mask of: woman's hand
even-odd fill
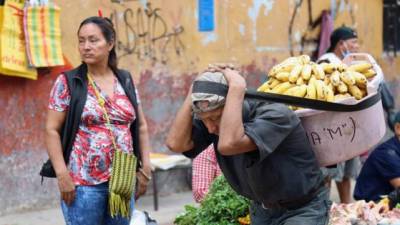
[[[75,185],[73,182],[68,170],[58,175],[57,176],[58,184],[62,200],[68,205],[71,205],[73,202],[75,198]]]
[[[139,170],[137,173],[137,185],[135,194],[135,198],[136,200],[140,197],[146,193],[148,184],[150,182],[151,178],[151,172],[149,172],[150,170],[145,170],[148,172],[144,172],[144,170]]]

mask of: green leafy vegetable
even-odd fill
[[[177,225],[240,225],[237,219],[248,214],[249,210],[249,200],[237,194],[229,185],[223,176],[220,176],[215,179],[208,193],[201,203],[199,207],[188,205],[185,206],[185,212],[177,216],[174,222]]]

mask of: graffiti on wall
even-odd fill
[[[295,6],[291,14],[291,18],[289,23],[288,34],[290,55],[295,55],[294,48],[295,42],[293,32],[296,18],[300,18],[298,15],[299,11],[303,4],[307,4],[307,17],[308,19],[307,26],[304,33],[302,33],[300,40],[300,50],[299,54],[304,54],[306,45],[313,45],[318,46],[319,36],[312,35],[316,32],[315,31],[321,28],[322,16],[323,10],[317,18],[313,18],[313,0],[309,0],[305,1],[303,0],[296,1]],[[333,4],[331,4],[332,9],[327,9],[327,11],[330,11],[334,20],[338,17],[334,16],[341,12],[343,8],[347,8],[351,19],[348,24],[355,25],[355,19],[353,5],[347,0],[334,0]],[[318,47],[313,54],[313,55],[317,53]],[[339,7],[335,6],[339,5]]]
[[[114,22],[118,38],[116,45],[119,57],[121,58],[131,55],[135,55],[139,61],[150,60],[166,64],[168,62],[170,54],[174,54],[180,57],[185,49],[185,46],[181,39],[181,36],[184,31],[183,26],[177,24],[173,25],[170,29],[164,18],[160,14],[161,9],[152,7],[151,3],[147,3],[145,9],[140,7],[135,10],[131,8],[126,8],[123,12],[113,11],[109,18]]]

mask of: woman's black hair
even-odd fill
[[[78,30],[78,34],[82,26],[92,23],[96,25],[100,28],[103,35],[108,43],[113,43],[114,45],[110,52],[109,51],[108,66],[116,73],[118,69],[117,63],[118,64],[116,51],[115,49],[116,37],[116,33],[111,20],[107,18],[103,17],[94,16],[88,18],[81,22],[81,23]]]

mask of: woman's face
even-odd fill
[[[108,59],[109,53],[113,47],[113,44],[107,41],[103,35],[100,28],[96,24],[92,23],[89,23],[82,26],[79,31],[78,35],[79,45],[79,51],[82,61],[88,65],[93,64],[97,64],[103,62],[107,63]]]

